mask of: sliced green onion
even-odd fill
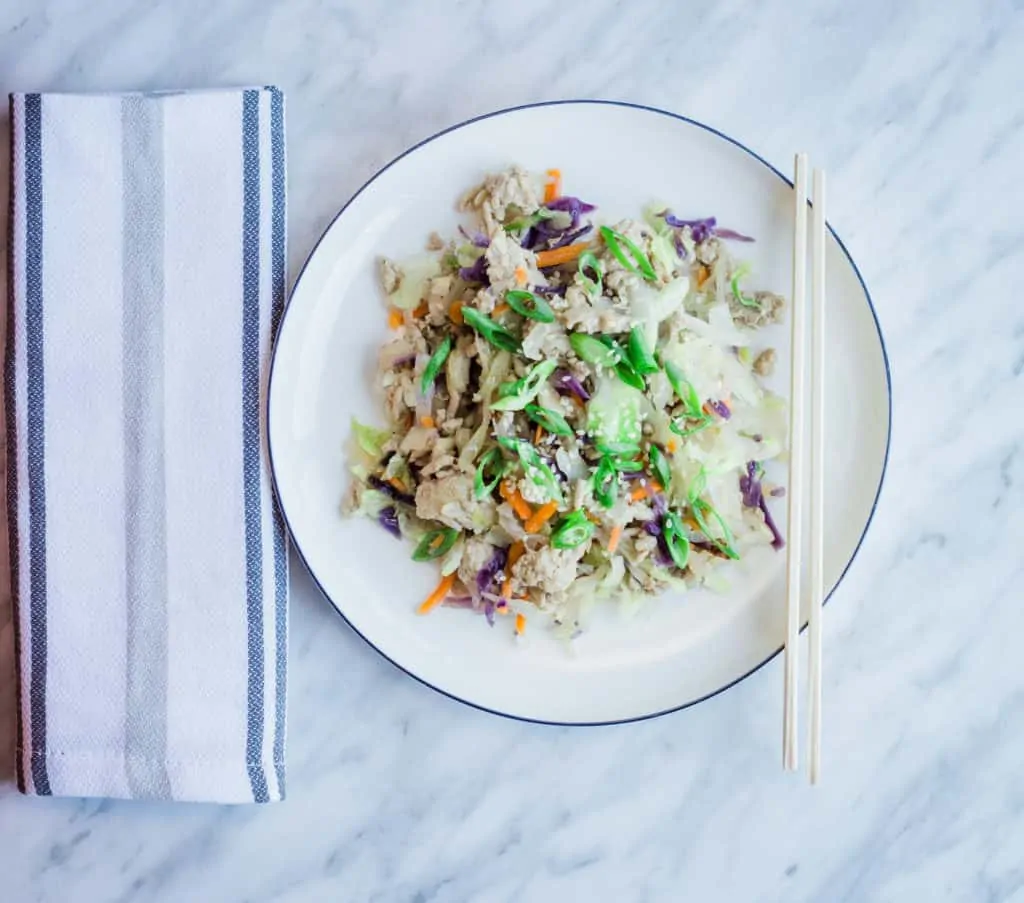
[[[642,327],[636,326],[630,332],[627,349],[627,354],[630,362],[637,373],[643,375],[648,375],[658,372],[659,366],[646,340]]]
[[[569,341],[573,350],[580,359],[592,364],[609,368],[615,367],[623,360],[622,350],[612,342],[607,342],[586,333],[575,333],[569,336]]]
[[[667,458],[664,452],[656,445],[652,445],[649,451],[649,458],[652,470],[658,481],[666,491],[669,488],[671,480],[671,469]]]
[[[628,456],[626,455],[636,456],[640,454],[641,449],[639,444],[630,442],[619,442],[613,441],[609,442],[597,441],[595,444],[596,449],[603,455],[614,458]]]
[[[519,290],[511,290],[506,293],[505,298],[510,308],[517,313],[523,316],[540,322],[549,323],[554,322],[555,314],[547,301],[532,292]]]
[[[707,477],[705,468],[701,467],[697,474],[691,482],[688,489],[688,501],[692,504],[695,499],[699,498],[706,488],[707,482]]]
[[[667,511],[663,519],[662,530],[666,546],[671,557],[676,566],[681,570],[686,568],[688,561],[690,546],[679,517],[674,511]]]
[[[543,427],[546,431],[557,435],[569,437],[574,436],[574,431],[565,418],[560,412],[533,404],[529,404],[524,408],[529,419]]]
[[[509,330],[487,317],[475,308],[465,305],[462,309],[462,314],[465,322],[482,335],[494,346],[513,353],[518,353],[521,348],[520,341]]]
[[[687,425],[687,417],[678,417],[671,420],[669,424],[670,429],[678,435],[683,438],[696,434],[708,428],[714,424],[714,419],[705,415],[701,418],[695,421],[692,426]]]
[[[503,477],[507,468],[500,447],[492,447],[482,458],[476,470],[474,485],[475,497],[481,499],[491,494]]]
[[[506,224],[503,227],[506,232],[521,232],[527,229],[543,219],[549,219],[555,216],[556,212],[543,207],[537,210],[534,214],[521,216],[517,217]]]
[[[583,512],[577,510],[564,517],[557,528],[552,532],[550,543],[553,548],[562,549],[568,549],[577,547],[591,538],[596,528]]]
[[[586,290],[591,295],[600,295],[603,290],[603,267],[597,255],[590,251],[585,251],[580,255],[578,263],[578,272]],[[588,270],[593,271],[595,278],[590,278],[587,273]]]
[[[459,535],[458,531],[454,529],[437,529],[430,531],[426,534],[413,552],[412,559],[419,562],[433,560],[446,554],[451,549]]]
[[[629,361],[624,358],[616,367],[616,373],[623,382],[635,389],[643,392],[646,388],[646,384],[644,378],[637,372]]]
[[[703,534],[712,542],[728,557],[735,560],[739,559],[739,555],[732,546],[733,538],[731,531],[719,512],[708,502],[700,497],[706,488],[707,478],[703,466],[689,486],[688,497],[694,518]],[[716,538],[710,529],[707,520],[709,516],[716,521],[722,534],[721,538]]]
[[[429,388],[433,383],[449,355],[452,347],[452,339],[450,335],[447,335],[435,351],[429,360],[423,372],[421,380],[421,392],[426,393]]]
[[[732,545],[733,538],[730,530],[719,512],[707,502],[698,498],[692,506],[693,515],[702,533],[712,542],[730,559],[738,560],[740,556],[735,550]],[[710,530],[706,520],[706,516],[712,517],[717,523],[722,533],[722,538],[715,537]]]
[[[760,309],[761,305],[755,298],[743,295],[739,287],[739,281],[748,273],[748,268],[746,264],[741,264],[736,270],[730,282],[732,293],[738,303],[744,306],[755,309]]]
[[[619,262],[630,271],[641,275],[649,281],[656,281],[657,277],[654,269],[650,261],[645,254],[634,242],[624,235],[606,226],[602,226],[599,231],[607,246]],[[632,258],[628,258],[621,245],[625,246]]]
[[[501,445],[517,454],[523,466],[526,475],[534,484],[543,488],[551,498],[561,501],[562,497],[561,488],[557,477],[539,454],[534,446],[526,440],[512,437],[499,436],[498,441]]]
[[[666,361],[664,366],[665,372],[675,393],[683,404],[688,416],[693,419],[700,419],[705,417],[700,400],[695,388],[685,377],[680,369],[670,361]]]
[[[644,465],[642,461],[637,459],[626,460],[614,459],[613,463],[616,470],[620,472],[638,472],[644,470]]]
[[[499,400],[491,404],[491,410],[508,411],[515,411],[522,410],[535,398],[544,382],[550,377],[559,364],[554,360],[540,362],[532,366],[522,378],[513,382],[502,384],[499,388]]]
[[[617,496],[618,476],[612,457],[606,456],[601,459],[592,477],[592,486],[595,499],[605,508],[611,508],[614,504]]]

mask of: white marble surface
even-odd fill
[[[190,0],[156,2],[4,0],[0,7],[0,90],[101,90],[276,82],[288,92],[291,264],[297,267],[334,211],[377,167],[412,142],[475,113],[535,99],[582,96],[628,99],[680,111],[732,133],[784,168],[798,146],[831,171],[831,219],[858,261],[875,299],[893,363],[894,440],[886,490],[862,554],[827,611],[825,783],[814,791],[779,768],[781,672],[778,661],[726,694],[689,711],[640,725],[598,730],[551,729],[503,721],[450,702],[401,675],[345,628],[296,565],[292,615],[289,801],[272,807],[224,808],[21,798],[10,785],[13,724],[10,605],[0,604],[0,895],[6,901],[792,901],[1024,901],[1024,681],[1021,535],[1024,531],[1024,188],[1024,6],[1017,0],[672,3],[666,0],[485,3]]]

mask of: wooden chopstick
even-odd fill
[[[826,178],[824,170],[816,168],[813,173],[812,276],[811,409],[810,549],[809,673],[809,701],[810,709],[809,732],[810,783],[817,784],[820,775],[821,743],[822,639],[822,609],[825,591],[823,570],[824,534],[824,371],[826,217]]]
[[[806,376],[805,307],[807,238],[807,179],[808,157],[804,152],[795,157],[793,268],[791,327],[790,444],[788,500],[787,598],[784,670],[783,765],[786,770],[796,771],[798,764],[797,701],[798,645],[800,619],[803,492],[806,484],[803,453],[804,447],[805,387]]]

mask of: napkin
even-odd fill
[[[272,339],[284,304],[286,223],[283,94],[274,89],[116,95],[12,94],[9,289],[5,371],[8,517],[18,674],[17,781],[30,794],[265,803],[285,796],[284,768],[288,583],[285,530],[271,490],[266,441],[266,393]]]

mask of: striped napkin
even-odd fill
[[[12,95],[11,238],[6,370],[7,494],[18,669],[18,784],[32,794],[264,803],[284,797],[287,561],[283,524],[271,492],[266,449],[265,399],[271,342],[284,303],[286,218],[283,96],[278,89],[118,95]]]

